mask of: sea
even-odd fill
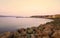
[[[45,23],[53,21],[54,20],[43,18],[21,18],[9,17],[0,17],[0,33],[3,32],[12,31],[16,31],[17,29],[26,28],[37,27],[41,24],[45,24]]]

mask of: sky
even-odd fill
[[[0,15],[11,15],[16,16],[14,15],[19,16],[25,16],[38,15],[45,15],[49,14],[47,15],[56,14],[60,14],[60,0],[0,0]]]

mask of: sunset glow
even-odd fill
[[[14,15],[21,16],[25,16],[38,15],[51,14],[59,14],[60,12],[60,0],[0,0],[0,15]]]

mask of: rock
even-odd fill
[[[31,34],[31,38],[35,38],[35,35],[33,34]]]
[[[54,28],[53,24],[47,24],[46,23],[45,28],[48,28],[53,29]]]
[[[31,28],[27,28],[27,32],[28,34],[32,34],[33,33],[33,29]]]
[[[31,34],[27,34],[27,38],[31,38]]]
[[[27,31],[23,28],[17,30],[19,31],[17,32],[22,33]]]
[[[0,38],[10,38],[11,36],[11,32],[6,32],[2,34],[1,33]]]
[[[41,31],[43,31],[44,28],[43,25],[39,25],[41,26],[38,26],[38,29]]]
[[[41,38],[51,38],[48,36],[44,36]]]
[[[53,31],[49,28],[45,28],[42,32],[43,36],[50,36],[51,35]]]
[[[13,38],[21,38],[21,34],[17,33],[19,32],[14,32],[13,34]]]
[[[52,37],[55,38],[60,38],[60,30],[56,30],[53,34]]]
[[[35,34],[35,38],[41,38],[43,37],[38,34]]]

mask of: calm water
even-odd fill
[[[53,20],[48,19],[38,18],[12,18],[0,17],[0,32],[11,31],[15,31],[17,29],[21,28],[25,28],[35,26],[36,27],[40,25],[40,24],[44,24],[44,23],[52,21]]]

